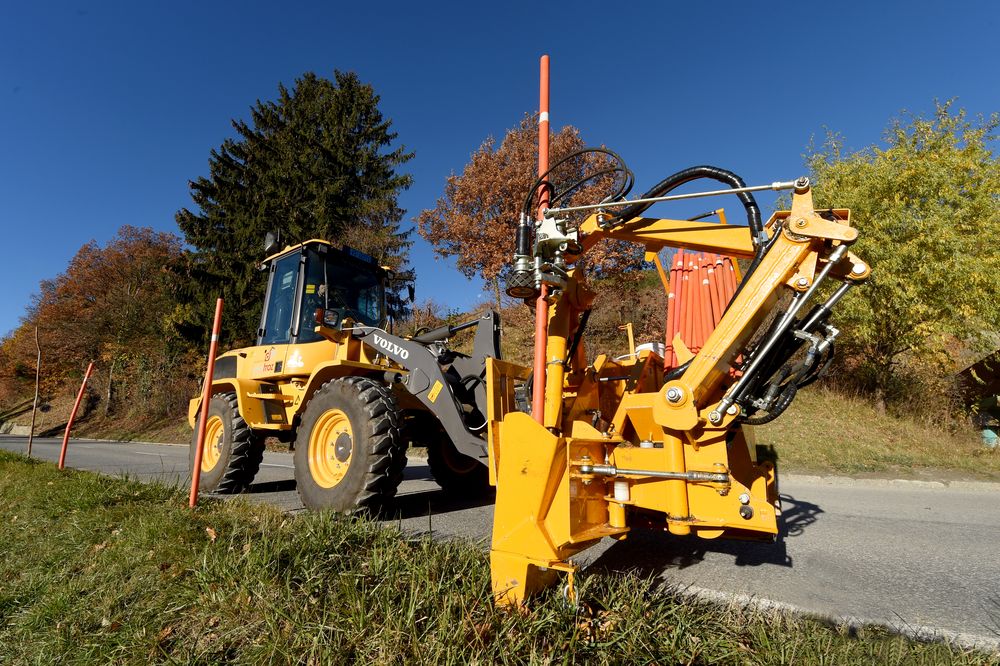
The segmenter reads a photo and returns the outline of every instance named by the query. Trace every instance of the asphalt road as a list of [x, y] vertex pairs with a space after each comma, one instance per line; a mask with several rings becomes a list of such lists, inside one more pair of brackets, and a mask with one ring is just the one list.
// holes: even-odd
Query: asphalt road
[[[776, 544], [765, 544], [684, 539], [657, 533], [635, 533], [622, 543], [606, 540], [577, 559], [593, 575], [632, 570], [661, 579], [667, 585], [706, 598], [793, 609], [852, 623], [873, 622], [889, 625], [912, 635], [940, 635], [964, 644], [1000, 649], [1000, 485], [968, 483], [939, 484], [863, 481], [786, 476], [781, 481], [784, 535]], [[411, 457], [397, 500], [395, 518], [405, 529], [488, 542], [493, 506], [446, 499], [431, 478], [424, 460]], [[182, 482], [187, 474], [187, 446], [73, 440], [66, 460], [69, 467], [135, 478]], [[248, 498], [294, 512], [304, 510], [295, 490], [291, 454], [268, 452]], [[35, 457], [57, 461], [60, 439], [35, 439]], [[0, 436], [0, 448], [24, 452], [26, 437]]]

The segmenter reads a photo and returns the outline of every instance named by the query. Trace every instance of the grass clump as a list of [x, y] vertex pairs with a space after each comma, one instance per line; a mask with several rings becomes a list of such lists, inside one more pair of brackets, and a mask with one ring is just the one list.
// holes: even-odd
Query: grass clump
[[852, 636], [811, 621], [679, 601], [634, 576], [587, 577], [581, 591], [589, 605], [573, 611], [564, 607], [556, 594], [542, 595], [525, 614], [494, 608], [490, 592], [488, 559], [482, 547], [462, 541], [440, 542], [405, 535], [365, 519], [351, 519], [320, 513], [290, 517], [275, 510], [243, 503], [208, 501], [191, 513], [180, 490], [68, 471], [0, 451], [0, 662], [5, 663], [388, 663], [773, 663], [1000, 664], [999, 658], [939, 644], [916, 643], [872, 628]]
[[801, 392], [786, 413], [772, 423], [755, 429], [758, 442], [775, 446], [779, 456], [779, 465], [783, 471], [892, 476], [896, 478], [977, 478], [987, 480], [1000, 480], [1000, 449], [989, 450], [982, 445], [977, 433], [969, 429], [954, 432], [906, 418], [878, 413], [869, 401], [821, 388], [811, 388]]

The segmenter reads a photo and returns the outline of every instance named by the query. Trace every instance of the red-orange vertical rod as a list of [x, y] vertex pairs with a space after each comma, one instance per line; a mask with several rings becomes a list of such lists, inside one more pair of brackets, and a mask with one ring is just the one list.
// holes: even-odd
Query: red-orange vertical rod
[[716, 278], [715, 275], [714, 254], [706, 253], [705, 255], [707, 299], [709, 303], [708, 312], [709, 334], [713, 331], [716, 323], [716, 314], [718, 311], [718, 301], [714, 286]]
[[724, 270], [727, 299], [727, 303], [732, 299], [735, 294], [737, 283], [736, 273], [734, 267], [734, 260], [730, 257], [724, 257]]
[[696, 260], [695, 271], [693, 275], [693, 281], [695, 305], [694, 336], [694, 344], [692, 351], [697, 353], [704, 344], [705, 337], [705, 308], [706, 304], [704, 296], [704, 254], [700, 252], [696, 254]]
[[58, 465], [58, 469], [64, 469], [67, 450], [71, 429], [84, 394], [87, 383], [91, 375], [93, 368], [93, 362], [89, 362], [88, 366], [75, 402], [68, 421], [64, 434]]
[[671, 263], [669, 278], [669, 289], [667, 297], [666, 347], [664, 357], [664, 364], [666, 368], [676, 367], [676, 357], [673, 345], [673, 340], [677, 330], [678, 307], [680, 295], [679, 291], [681, 268], [683, 264], [683, 250], [679, 250]]
[[[546, 358], [548, 317], [547, 286], [543, 284], [536, 302], [535, 315], [535, 328], [533, 378], [532, 415], [537, 422], [544, 423], [545, 388], [546, 382]], [[549, 55], [542, 55], [540, 62], [539, 124], [538, 139], [538, 173], [540, 178], [549, 170]], [[536, 219], [541, 221], [544, 210], [549, 206], [549, 192], [547, 182], [542, 182], [539, 191], [539, 202]]]
[[702, 265], [702, 298], [704, 299], [703, 316], [704, 335], [702, 345], [703, 346], [714, 329], [713, 310], [713, 302], [711, 296], [710, 270], [711, 266], [711, 259], [709, 254], [703, 252]]
[[718, 325], [728, 301], [726, 297], [724, 267], [721, 255], [714, 255], [714, 274], [712, 282], [713, 293], [717, 303], [716, 310], [714, 314], [714, 324]]
[[218, 298], [215, 312], [206, 372], [201, 401], [200, 415], [199, 417], [195, 453], [192, 472], [192, 480], [189, 498], [189, 507], [194, 508], [197, 502], [201, 471], [205, 434], [209, 404], [211, 400], [215, 361], [220, 333], [223, 298]]
[[693, 341], [693, 304], [692, 279], [693, 259], [691, 255], [685, 256], [685, 267], [683, 275], [683, 292], [682, 335], [682, 339], [689, 350], [691, 349]]

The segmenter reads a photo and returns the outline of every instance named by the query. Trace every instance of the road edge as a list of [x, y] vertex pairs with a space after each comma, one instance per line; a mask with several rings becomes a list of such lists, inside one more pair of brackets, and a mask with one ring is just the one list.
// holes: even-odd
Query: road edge
[[666, 588], [682, 597], [720, 605], [734, 605], [741, 608], [764, 612], [773, 612], [793, 614], [797, 617], [811, 619], [840, 628], [859, 630], [863, 628], [878, 627], [896, 635], [923, 642], [944, 642], [959, 648], [1000, 654], [1000, 634], [996, 637], [960, 632], [903, 622], [893, 623], [856, 616], [844, 616], [819, 612], [793, 604], [748, 594], [719, 591], [694, 585], [674, 586], [667, 584]]

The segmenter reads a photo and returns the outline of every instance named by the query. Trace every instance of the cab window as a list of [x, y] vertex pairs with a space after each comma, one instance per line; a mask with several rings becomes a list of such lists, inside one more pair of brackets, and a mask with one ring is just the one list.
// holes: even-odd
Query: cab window
[[315, 330], [316, 324], [315, 318], [316, 310], [327, 307], [326, 300], [326, 267], [324, 259], [314, 251], [308, 251], [301, 306], [297, 342], [304, 343], [314, 342], [323, 339]]
[[300, 255], [295, 253], [275, 261], [263, 322], [260, 344], [286, 344], [290, 341], [291, 329], [295, 300], [296, 286]]

